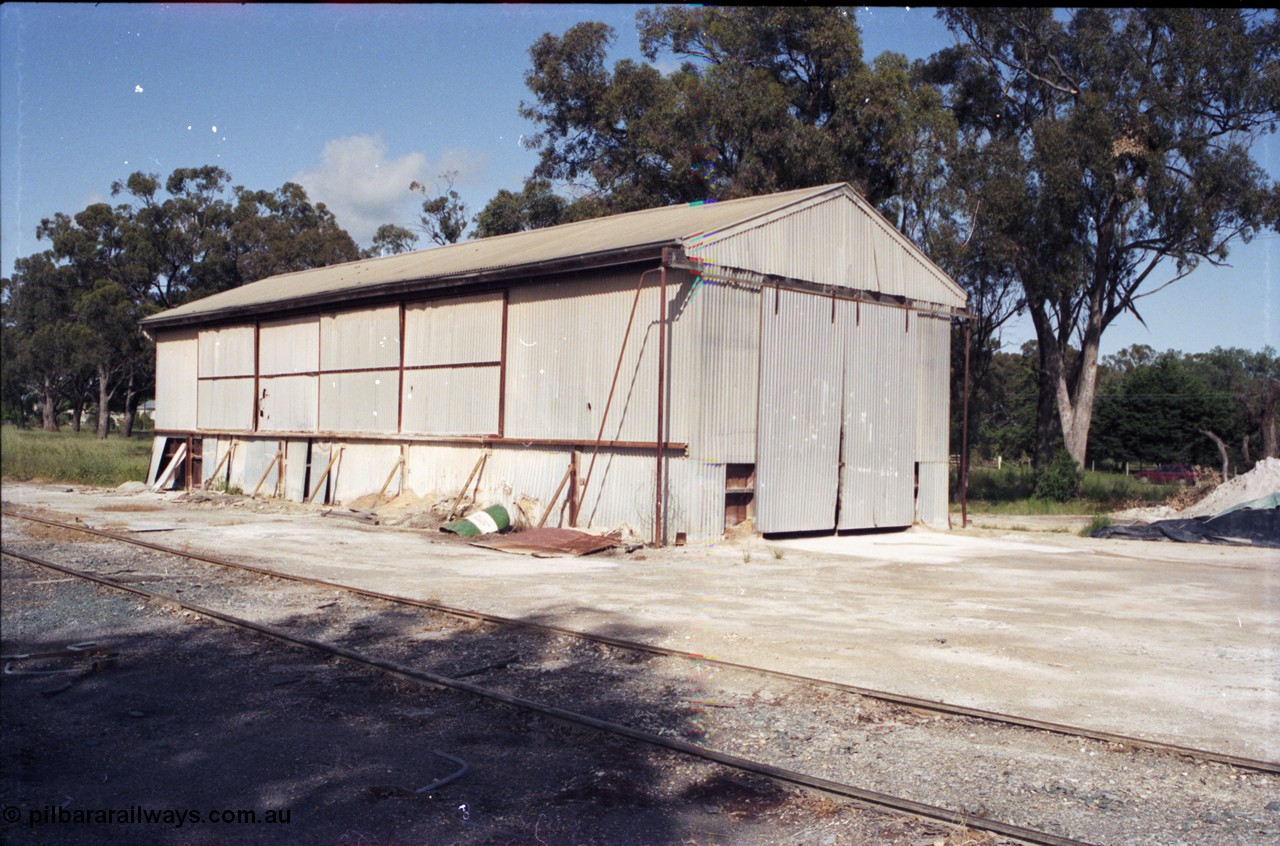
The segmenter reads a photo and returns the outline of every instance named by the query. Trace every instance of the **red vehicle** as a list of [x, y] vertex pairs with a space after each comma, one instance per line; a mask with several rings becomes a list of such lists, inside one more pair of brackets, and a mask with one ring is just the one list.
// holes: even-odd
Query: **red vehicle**
[[1135, 478], [1158, 484], [1171, 484], [1194, 485], [1196, 481], [1195, 473], [1191, 467], [1184, 465], [1161, 465], [1154, 469], [1138, 471], [1133, 474]]

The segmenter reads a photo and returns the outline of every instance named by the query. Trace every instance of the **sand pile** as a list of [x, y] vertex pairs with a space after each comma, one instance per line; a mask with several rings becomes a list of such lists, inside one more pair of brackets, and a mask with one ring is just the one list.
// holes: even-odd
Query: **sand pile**
[[1264, 497], [1280, 491], [1280, 458], [1267, 458], [1257, 463], [1253, 469], [1247, 473], [1236, 477], [1220, 485], [1208, 497], [1179, 513], [1182, 518], [1193, 518], [1218, 514], [1240, 504]]

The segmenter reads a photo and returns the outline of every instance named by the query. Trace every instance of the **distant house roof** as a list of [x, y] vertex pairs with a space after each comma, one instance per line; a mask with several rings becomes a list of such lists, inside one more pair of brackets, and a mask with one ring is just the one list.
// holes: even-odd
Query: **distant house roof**
[[[675, 205], [471, 241], [397, 255], [367, 259], [275, 276], [197, 300], [144, 319], [142, 325], [151, 330], [259, 315], [281, 309], [320, 307], [362, 299], [464, 285], [468, 283], [632, 262], [656, 256], [662, 248], [704, 244], [728, 229], [737, 229], [756, 220], [843, 195], [879, 219], [873, 208], [844, 182], [830, 185], [735, 200]], [[924, 265], [953, 298], [965, 299], [964, 291], [895, 230], [891, 234]]]

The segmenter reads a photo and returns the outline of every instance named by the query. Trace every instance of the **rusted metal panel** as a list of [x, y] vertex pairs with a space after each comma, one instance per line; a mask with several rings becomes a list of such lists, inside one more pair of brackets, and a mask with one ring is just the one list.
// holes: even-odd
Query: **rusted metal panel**
[[546, 527], [517, 532], [509, 536], [499, 536], [480, 541], [475, 541], [470, 545], [502, 551], [527, 554], [537, 557], [550, 557], [566, 555], [576, 557], [609, 549], [618, 546], [617, 540], [572, 529]]
[[834, 529], [838, 471], [842, 393], [842, 345], [837, 326], [831, 320], [831, 299], [786, 290], [762, 293], [762, 306], [756, 513], [756, 528], [763, 532], [781, 532]]
[[250, 325], [200, 330], [199, 336], [199, 374], [201, 378], [214, 378], [238, 376], [251, 376], [255, 373], [254, 350], [254, 327]]
[[159, 334], [156, 338], [156, 396], [155, 427], [161, 430], [192, 430], [196, 428], [197, 414], [197, 392], [198, 338], [196, 330], [179, 330]]
[[406, 433], [475, 435], [496, 434], [498, 426], [499, 366], [472, 367], [439, 368], [406, 371], [403, 378], [404, 390], [402, 420], [402, 431]]
[[397, 369], [355, 373], [324, 373], [319, 378], [319, 430], [326, 432], [365, 432], [390, 433], [395, 431], [398, 423], [398, 398], [399, 378]]
[[319, 316], [313, 315], [307, 317], [277, 321], [263, 321], [259, 333], [259, 371], [263, 376], [314, 373], [319, 369]]
[[320, 322], [320, 365], [322, 370], [331, 371], [383, 368], [398, 368], [400, 359], [399, 346], [400, 323], [398, 306], [391, 306], [356, 310], [323, 315]]
[[318, 376], [262, 376], [258, 382], [258, 431], [314, 432], [317, 428], [318, 394]]
[[253, 392], [255, 380], [251, 377], [243, 378], [201, 380], [199, 387], [197, 424], [199, 429], [252, 431], [254, 401]]
[[502, 297], [500, 293], [474, 297], [450, 298], [407, 304], [405, 310], [405, 345], [404, 362], [407, 367], [458, 364], [499, 361], [502, 353]]

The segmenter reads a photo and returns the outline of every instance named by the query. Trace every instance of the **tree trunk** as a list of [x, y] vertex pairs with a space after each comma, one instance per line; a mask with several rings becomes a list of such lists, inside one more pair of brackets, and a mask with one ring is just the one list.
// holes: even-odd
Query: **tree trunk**
[[74, 433], [80, 433], [82, 426], [82, 421], [85, 403], [83, 393], [78, 393], [77, 397], [72, 406], [71, 415], [71, 426]]
[[108, 438], [110, 426], [110, 402], [114, 391], [109, 389], [111, 375], [110, 370], [105, 364], [99, 364], [97, 368], [98, 396], [98, 417], [96, 431], [96, 436], [99, 440]]
[[42, 414], [42, 429], [47, 432], [54, 432], [58, 431], [56, 407], [56, 401], [50, 377], [44, 377], [41, 406]]
[[1244, 434], [1242, 442], [1242, 449], [1244, 465], [1248, 465], [1251, 464], [1250, 451], [1250, 434]]
[[1217, 446], [1223, 462], [1222, 469], [1222, 479], [1225, 483], [1229, 478], [1229, 462], [1227, 445], [1224, 440], [1214, 433], [1207, 430], [1200, 430], [1200, 432], [1213, 441]]
[[1065, 446], [1079, 467], [1084, 467], [1090, 426], [1096, 393], [1099, 345], [1097, 338], [1087, 337], [1081, 352], [1080, 370], [1073, 395], [1065, 371], [1065, 362], [1058, 366], [1057, 395], [1059, 413]]
[[1056, 441], [1056, 409], [1057, 381], [1054, 365], [1059, 359], [1050, 354], [1056, 345], [1044, 315], [1037, 309], [1031, 308], [1032, 321], [1037, 333], [1037, 342], [1039, 361], [1039, 370], [1037, 383], [1036, 434], [1033, 466], [1037, 468], [1046, 467], [1052, 459]]
[[1280, 401], [1280, 380], [1271, 379], [1265, 390], [1264, 400], [1260, 417], [1260, 424], [1263, 440], [1263, 458], [1273, 458], [1280, 457], [1280, 451], [1277, 436], [1277, 406]]

